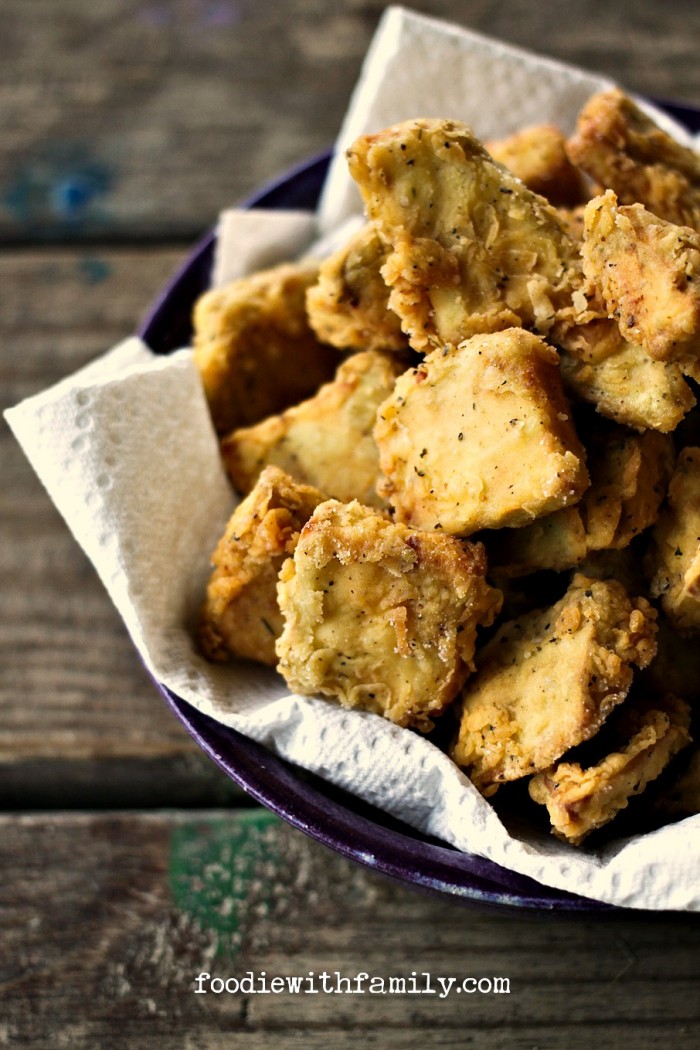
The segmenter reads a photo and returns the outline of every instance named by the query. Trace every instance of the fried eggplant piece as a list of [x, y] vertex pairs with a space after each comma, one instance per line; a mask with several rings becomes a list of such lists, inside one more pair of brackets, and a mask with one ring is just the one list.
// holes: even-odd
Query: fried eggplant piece
[[668, 361], [689, 356], [696, 357], [700, 351], [700, 234], [694, 230], [676, 225], [659, 218], [639, 204], [620, 206], [613, 191], [609, 190], [588, 202], [584, 213], [583, 270], [588, 283], [601, 297], [608, 315], [615, 318], [623, 338], [641, 348], [655, 360]]
[[276, 661], [275, 640], [281, 633], [283, 624], [276, 593], [279, 572], [283, 563], [294, 551], [301, 529], [317, 505], [327, 497], [314, 488], [297, 482], [277, 467], [269, 466], [264, 469], [253, 490], [235, 509], [212, 556], [213, 572], [208, 583], [206, 597], [200, 616], [200, 643], [205, 656], [214, 661], [224, 661], [236, 657], [274, 665]]
[[222, 441], [221, 446], [225, 466], [235, 487], [244, 494], [250, 491], [263, 467], [272, 462], [299, 480], [315, 486], [343, 502], [356, 498], [366, 504], [381, 505], [375, 489], [379, 475], [378, 451], [372, 435], [377, 409], [393, 389], [394, 382], [405, 366], [396, 356], [375, 351], [366, 351], [351, 356], [340, 365], [333, 381], [323, 386], [314, 397], [252, 427], [235, 430]]
[[653, 431], [647, 431], [640, 435], [623, 435], [619, 443], [619, 468], [614, 476], [613, 485], [619, 486], [621, 506], [620, 516], [612, 541], [607, 547], [620, 549], [629, 545], [633, 539], [655, 523], [658, 517], [661, 504], [673, 470], [673, 444], [669, 437]]
[[417, 366], [400, 376], [392, 393], [379, 409], [375, 434], [383, 477], [378, 491], [393, 506], [397, 519], [417, 528], [440, 529], [454, 535], [467, 535], [479, 529], [521, 525], [580, 498], [588, 483], [584, 452], [572, 424], [570, 410], [562, 391], [556, 351], [535, 334], [516, 328], [471, 338], [458, 346], [433, 351]]
[[524, 183], [533, 192], [545, 198], [553, 205], [559, 207], [574, 207], [587, 199], [585, 180], [580, 170], [573, 165], [566, 151], [566, 139], [561, 130], [552, 124], [542, 124], [526, 128], [504, 139], [488, 141], [483, 144], [490, 155]]
[[462, 693], [459, 732], [450, 754], [485, 796], [493, 794], [501, 783], [546, 770], [569, 749], [594, 736], [616, 705], [625, 699], [633, 680], [632, 664], [644, 668], [655, 655], [656, 612], [643, 597], [630, 599], [622, 585], [614, 581], [596, 581], [577, 574], [563, 598], [551, 607], [529, 613], [503, 624], [476, 656], [478, 670]]
[[320, 343], [307, 322], [305, 301], [307, 289], [317, 280], [318, 262], [306, 261], [295, 264], [286, 264], [234, 281], [222, 288], [206, 292], [196, 301], [193, 317], [193, 338], [194, 360], [200, 372], [216, 432], [222, 435], [236, 427], [251, 425], [309, 396], [333, 375], [338, 363], [336, 355]]
[[583, 237], [583, 219], [585, 208], [584, 203], [573, 207], [564, 207], [560, 206], [556, 209], [570, 237], [577, 245], [581, 244]]
[[540, 570], [563, 571], [578, 565], [586, 556], [588, 550], [586, 531], [579, 505], [559, 510], [539, 518], [530, 524], [516, 529], [502, 529], [479, 536], [486, 546], [490, 570], [498, 578], [515, 579]]
[[625, 429], [611, 425], [603, 426], [591, 435], [587, 445], [589, 469], [592, 483], [579, 505], [586, 531], [587, 551], [625, 547], [642, 531], [655, 522], [671, 474], [673, 459], [673, 447], [670, 437], [651, 431], [636, 434]]
[[674, 473], [669, 485], [667, 504], [651, 534], [652, 542], [648, 556], [647, 567], [651, 581], [650, 588], [652, 596], [660, 599], [661, 605], [673, 628], [681, 633], [697, 633], [700, 629], [700, 448], [688, 447], [679, 452]]
[[466, 125], [453, 120], [410, 120], [357, 140], [347, 152], [350, 171], [360, 187], [368, 215], [392, 250], [381, 272], [391, 291], [389, 302], [415, 350], [423, 352], [448, 344], [456, 345], [472, 335], [520, 325], [546, 335], [580, 279], [580, 258], [557, 211], [491, 158]]
[[672, 472], [673, 446], [669, 436], [650, 431], [639, 434], [601, 421], [590, 436], [586, 436], [587, 462], [591, 483], [578, 504], [558, 511], [520, 529], [498, 531], [491, 536], [484, 536], [491, 568], [509, 575], [523, 575], [542, 569], [562, 570], [576, 566], [593, 551], [624, 548], [639, 534], [655, 522]]
[[639, 106], [619, 89], [613, 89], [593, 96], [580, 112], [575, 133], [566, 146], [571, 161], [604, 188], [613, 190], [623, 205], [639, 203], [661, 218], [681, 226], [700, 229], [700, 159], [695, 151], [678, 143], [655, 123]]
[[363, 350], [408, 350], [408, 340], [401, 330], [399, 319], [389, 307], [389, 291], [380, 272], [389, 252], [372, 223], [363, 227], [341, 248], [321, 263], [317, 282], [308, 289], [306, 302], [309, 321], [319, 340], [336, 348]]
[[666, 433], [673, 431], [696, 402], [692, 390], [684, 378], [683, 369], [679, 363], [653, 360], [639, 347], [623, 339], [615, 321], [604, 317], [561, 329], [554, 338], [560, 350], [560, 369], [565, 388], [570, 397], [593, 404], [602, 415], [621, 424], [640, 430], [651, 429]]
[[579, 845], [593, 831], [608, 823], [627, 806], [630, 798], [643, 792], [649, 783], [660, 775], [674, 756], [692, 740], [689, 733], [690, 713], [687, 703], [667, 695], [662, 701], [642, 705], [629, 700], [622, 711], [617, 733], [622, 739], [619, 748], [586, 769], [576, 761], [563, 761], [532, 778], [528, 786], [530, 796], [534, 801], [547, 807], [554, 835], [573, 845]]
[[486, 583], [484, 548], [448, 536], [414, 531], [354, 502], [345, 505], [330, 500], [318, 507], [303, 529], [294, 556], [283, 565], [277, 594], [286, 624], [277, 645], [279, 669], [291, 689], [306, 695], [317, 694], [339, 700], [342, 705], [378, 713], [398, 724], [425, 730], [455, 697], [471, 670], [477, 627], [490, 624], [500, 608], [501, 594]]

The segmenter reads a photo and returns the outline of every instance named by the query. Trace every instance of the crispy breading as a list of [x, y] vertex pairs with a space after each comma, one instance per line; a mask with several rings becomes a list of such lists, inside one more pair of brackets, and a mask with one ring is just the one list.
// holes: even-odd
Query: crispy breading
[[648, 431], [640, 435], [627, 435], [622, 442], [619, 476], [621, 499], [621, 509], [620, 518], [610, 548], [624, 548], [638, 535], [654, 524], [658, 517], [661, 503], [673, 470], [673, 444], [669, 437], [653, 431]]
[[614, 190], [622, 204], [640, 203], [661, 218], [677, 224], [700, 229], [700, 159], [695, 151], [678, 143], [664, 131], [633, 101], [618, 88], [594, 95], [580, 111], [575, 134], [567, 143], [567, 152], [572, 161], [603, 187]]
[[591, 485], [578, 505], [585, 527], [588, 554], [597, 550], [625, 548], [637, 535], [655, 523], [673, 468], [674, 455], [672, 437], [653, 431], [637, 433], [597, 418], [584, 427], [583, 436], [587, 451]]
[[585, 201], [586, 197], [585, 181], [580, 170], [573, 165], [566, 152], [566, 138], [558, 127], [552, 124], [542, 124], [525, 128], [504, 139], [487, 141], [483, 144], [492, 157], [519, 178], [529, 189], [545, 198], [554, 206], [572, 207]]
[[361, 189], [368, 215], [392, 250], [381, 272], [391, 289], [389, 304], [399, 317], [413, 349], [421, 351], [458, 343], [473, 335], [521, 325], [545, 335], [553, 324], [558, 310], [566, 306], [580, 275], [580, 257], [556, 210], [493, 160], [466, 125], [456, 121], [420, 119], [405, 122], [357, 140], [347, 152], [350, 171]]
[[690, 743], [688, 705], [673, 696], [666, 696], [661, 702], [655, 701], [652, 705], [629, 702], [630, 710], [620, 712], [623, 716], [618, 732], [628, 737], [620, 747], [593, 765], [583, 768], [579, 762], [564, 761], [533, 777], [528, 786], [531, 799], [547, 807], [554, 835], [574, 845], [579, 845], [593, 831], [608, 823], [627, 806], [630, 798], [643, 792], [649, 783], [658, 777], [676, 753]]
[[665, 433], [672, 432], [696, 402], [679, 363], [654, 360], [639, 347], [623, 339], [615, 320], [597, 317], [589, 322], [559, 330], [555, 339], [560, 351], [560, 368], [565, 388], [571, 396], [593, 404], [602, 415], [617, 422], [639, 430], [652, 429]]
[[500, 529], [479, 536], [486, 546], [490, 570], [499, 580], [502, 574], [507, 579], [522, 577], [540, 570], [563, 571], [578, 565], [586, 556], [588, 550], [586, 531], [578, 504], [548, 514], [525, 526], [513, 529]]
[[[591, 551], [616, 546], [624, 547], [631, 538], [626, 527], [622, 529], [622, 535], [617, 539], [624, 504], [628, 500], [632, 503], [635, 499], [642, 472], [643, 450], [643, 435], [637, 435], [617, 427], [603, 425], [598, 433], [591, 434], [586, 445], [588, 467], [591, 478], [591, 484], [578, 506], [585, 528], [587, 550]], [[658, 485], [658, 505], [662, 501], [666, 481]], [[660, 440], [669, 440], [663, 435], [657, 435]], [[634, 508], [630, 507], [631, 516], [634, 517]]]
[[578, 245], [582, 242], [583, 236], [583, 220], [585, 205], [581, 204], [572, 207], [564, 207], [560, 206], [556, 209], [571, 239]]
[[375, 434], [383, 477], [378, 491], [393, 505], [397, 519], [418, 528], [437, 529], [464, 536], [478, 529], [520, 525], [577, 500], [588, 485], [584, 452], [572, 424], [570, 410], [562, 391], [556, 351], [537, 336], [519, 328], [473, 337], [458, 346], [433, 351], [417, 366], [400, 376], [392, 393], [379, 409]]
[[250, 425], [307, 397], [332, 376], [338, 363], [333, 351], [319, 343], [306, 318], [305, 298], [307, 289], [317, 280], [318, 262], [304, 261], [296, 264], [285, 264], [232, 282], [222, 288], [206, 292], [196, 301], [193, 317], [193, 346], [195, 363], [199, 369], [215, 427], [220, 435], [236, 427]]
[[327, 497], [314, 488], [297, 482], [277, 467], [269, 466], [264, 469], [255, 487], [234, 511], [212, 556], [213, 572], [208, 583], [206, 597], [200, 616], [200, 642], [205, 655], [211, 660], [224, 661], [233, 656], [275, 665], [275, 641], [282, 631], [282, 618], [277, 601], [276, 589], [279, 571], [285, 559], [293, 553], [301, 529], [317, 505]]
[[651, 580], [650, 589], [653, 596], [658, 598], [672, 626], [681, 633], [697, 633], [700, 629], [700, 447], [687, 447], [679, 453], [674, 473], [669, 485], [667, 505], [662, 511], [652, 533], [652, 543], [648, 557], [648, 570]]
[[408, 340], [401, 330], [399, 319], [389, 307], [389, 291], [381, 274], [381, 268], [386, 261], [388, 250], [373, 224], [369, 223], [362, 228], [343, 246], [321, 263], [317, 282], [308, 289], [306, 302], [309, 321], [320, 341], [338, 348], [373, 350], [408, 350]]
[[578, 504], [550, 514], [523, 528], [497, 531], [484, 537], [491, 567], [510, 575], [523, 575], [542, 569], [561, 570], [575, 566], [594, 550], [625, 548], [634, 537], [654, 523], [672, 471], [673, 449], [671, 437], [651, 431], [638, 434], [601, 420], [589, 434], [583, 434], [591, 483]]
[[222, 441], [221, 448], [225, 466], [236, 488], [243, 493], [249, 492], [263, 467], [271, 463], [276, 464], [298, 479], [316, 486], [335, 498], [346, 501], [356, 498], [365, 503], [381, 505], [375, 489], [379, 474], [378, 451], [372, 435], [377, 409], [393, 389], [394, 381], [406, 366], [395, 355], [374, 351], [366, 351], [351, 356], [340, 365], [333, 381], [323, 386], [314, 397], [252, 427], [235, 430]]
[[659, 218], [639, 204], [620, 206], [612, 190], [590, 200], [584, 211], [584, 237], [582, 247], [583, 271], [588, 283], [601, 296], [609, 317], [614, 317], [624, 338], [645, 350], [653, 359], [667, 361], [700, 353], [700, 234], [694, 230], [673, 224]]
[[596, 581], [577, 574], [563, 598], [550, 608], [534, 611], [503, 624], [476, 656], [478, 670], [462, 692], [459, 733], [450, 754], [485, 795], [493, 794], [499, 784], [547, 769], [569, 749], [595, 735], [615, 706], [625, 699], [633, 679], [632, 665], [645, 667], [655, 653], [655, 611], [643, 597], [630, 599], [622, 585], [614, 581]]
[[429, 730], [433, 719], [452, 701], [471, 670], [477, 626], [490, 624], [500, 608], [501, 594], [485, 582], [486, 563], [482, 546], [443, 535], [420, 532], [392, 522], [356, 502], [345, 505], [331, 500], [318, 507], [302, 531], [293, 559], [284, 564], [278, 589], [279, 602], [285, 618], [284, 631], [277, 644], [280, 671], [293, 691], [336, 698], [344, 705], [381, 714], [400, 725]]

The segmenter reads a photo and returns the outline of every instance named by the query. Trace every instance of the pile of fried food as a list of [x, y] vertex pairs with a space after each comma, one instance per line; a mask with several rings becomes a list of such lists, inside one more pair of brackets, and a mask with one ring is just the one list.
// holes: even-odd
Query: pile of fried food
[[644, 800], [651, 824], [699, 810], [700, 755], [691, 742], [700, 681], [700, 454], [694, 385], [700, 378], [700, 157], [668, 136], [630, 97], [616, 89], [590, 98], [570, 139], [551, 125], [525, 129], [507, 140], [483, 144], [458, 120], [413, 119], [357, 140], [346, 156], [365, 203], [366, 224], [330, 257], [282, 265], [204, 294], [194, 308], [194, 349], [229, 477], [242, 498], [216, 548], [200, 624], [200, 645], [210, 660], [248, 659], [276, 666], [291, 690], [369, 711], [421, 732], [447, 725], [448, 753], [486, 797], [511, 781], [526, 783], [530, 799], [546, 807], [554, 834], [576, 846], [650, 785]]

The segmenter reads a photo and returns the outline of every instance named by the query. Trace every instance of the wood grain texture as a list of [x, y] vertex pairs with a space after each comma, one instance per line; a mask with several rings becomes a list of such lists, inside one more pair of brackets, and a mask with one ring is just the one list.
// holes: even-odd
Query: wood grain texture
[[[96, 576], [1, 421], [0, 445], [0, 808], [0, 1047], [155, 1050], [325, 1050], [329, 1048], [551, 1050], [595, 1044], [648, 1050], [699, 1046], [697, 917], [619, 914], [590, 919], [471, 910], [394, 885], [313, 843], [245, 801], [192, 742], [161, 702]], [[48, 386], [133, 332], [157, 291], [220, 209], [332, 142], [384, 3], [367, 0], [92, 0], [3, 0], [0, 53], [0, 409]], [[544, 6], [521, 0], [417, 0], [414, 8], [612, 75], [633, 90], [700, 103], [697, 4], [639, 0], [631, 12], [625, 0], [570, 0]], [[509, 996], [194, 995], [194, 977], [203, 970], [224, 977], [265, 970], [271, 976], [368, 972], [384, 978], [415, 973], [509, 977]]]
[[[98, 4], [77, 0], [32, 0], [30, 19], [25, 0], [4, 0], [0, 55], [0, 110], [3, 132], [0, 148], [0, 242], [95, 239], [188, 241], [213, 222], [221, 207], [235, 203], [288, 167], [330, 146], [335, 138], [368, 43], [386, 3], [365, 0], [275, 0], [275, 4], [249, 0], [110, 0]], [[696, 57], [700, 8], [689, 0], [663, 6], [655, 0], [638, 0], [633, 9], [623, 0], [564, 0], [556, 4], [533, 4], [527, 0], [416, 0], [412, 8], [612, 76], [631, 90], [700, 103], [700, 71]]]
[[[367, 44], [385, 4], [349, 0], [340, 8], [330, 0], [283, 0], [273, 5], [244, 0], [215, 3], [193, 0], [89, 4], [84, 0], [34, 0], [31, 20], [21, 0], [5, 0], [0, 38], [0, 239], [7, 245], [0, 257], [0, 407], [9, 405], [66, 375], [133, 331], [158, 289], [184, 257], [190, 240], [210, 224], [219, 209], [283, 167], [324, 147], [334, 136]], [[0, 427], [2, 464], [0, 570], [0, 800], [37, 804], [38, 783], [50, 785], [52, 799], [79, 798], [91, 763], [113, 763], [98, 790], [102, 805], [134, 798], [122, 761], [147, 771], [149, 762], [198, 761], [194, 746], [160, 703], [90, 565], [74, 543], [3, 423]], [[630, 21], [621, 1], [548, 4], [434, 1], [415, 8], [613, 74], [636, 89], [700, 100], [700, 82], [693, 35], [700, 15], [692, 3], [665, 9], [643, 0]], [[77, 242], [69, 249], [41, 247], [48, 237]], [[182, 247], [163, 247], [162, 239], [183, 239]]]
[[[209, 804], [232, 797], [228, 782], [203, 755], [167, 709], [137, 657], [123, 625], [92, 568], [45, 493], [3, 420], [0, 435], [3, 484], [0, 493], [0, 594], [0, 805], [22, 806], [54, 805]], [[0, 325], [3, 335], [0, 359], [0, 404], [2, 409], [64, 377], [130, 334], [154, 294], [183, 257], [175, 250], [133, 250], [16, 252], [0, 256]]]
[[[0, 1045], [105, 1050], [120, 1046], [185, 1050], [247, 1047], [313, 1048], [363, 1046], [395, 1050], [425, 1046], [554, 1050], [588, 1044], [604, 1033], [607, 1045], [649, 1050], [670, 1044], [690, 1050], [700, 1037], [700, 1007], [697, 997], [697, 919], [675, 916], [543, 920], [535, 916], [477, 911], [398, 887], [316, 845], [263, 812], [225, 815], [202, 811], [189, 814], [83, 814], [0, 818], [0, 921], [5, 932], [0, 978]], [[224, 978], [265, 972], [268, 978], [328, 973], [330, 981], [364, 972], [380, 978], [431, 974], [434, 987], [438, 976], [508, 977], [509, 995], [335, 994], [194, 994], [194, 978], [202, 971]]]

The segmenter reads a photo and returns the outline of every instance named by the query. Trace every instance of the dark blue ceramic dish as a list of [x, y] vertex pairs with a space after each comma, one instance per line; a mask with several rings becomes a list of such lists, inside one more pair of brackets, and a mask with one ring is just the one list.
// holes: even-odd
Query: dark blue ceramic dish
[[[611, 909], [597, 902], [549, 888], [477, 856], [461, 853], [435, 840], [431, 840], [324, 781], [298, 769], [247, 738], [200, 713], [161, 684], [157, 684], [171, 709], [206, 753], [250, 796], [297, 828], [340, 853], [393, 878], [472, 904], [545, 911], [593, 913]], [[214, 231], [204, 237], [153, 305], [138, 333], [155, 352], [167, 353], [190, 342], [192, 307], [196, 298], [208, 287], [215, 241]], [[315, 209], [330, 158], [329, 152], [295, 169], [248, 200], [244, 206], [273, 209]], [[669, 113], [695, 133], [700, 131], [700, 110], [682, 105], [662, 103]]]

